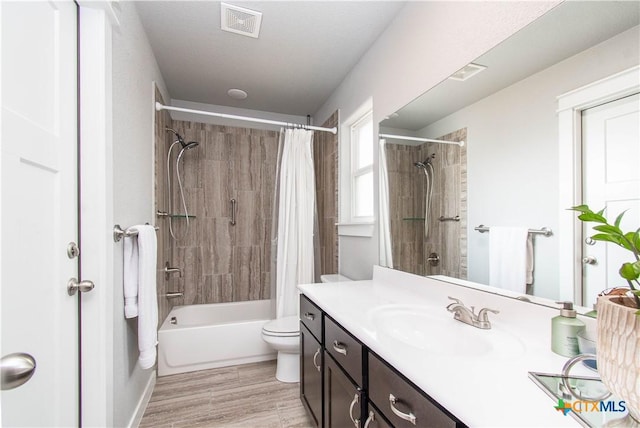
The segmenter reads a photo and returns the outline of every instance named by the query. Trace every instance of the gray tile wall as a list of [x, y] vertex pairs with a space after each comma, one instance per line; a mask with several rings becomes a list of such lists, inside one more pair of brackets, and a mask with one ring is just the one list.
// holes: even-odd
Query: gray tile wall
[[[160, 181], [159, 178], [166, 177], [166, 155], [171, 141], [168, 133], [164, 130], [166, 126], [171, 127], [171, 118], [169, 113], [165, 110], [155, 112], [155, 169], [156, 173], [155, 190], [155, 209], [164, 210], [166, 204], [165, 187], [166, 179]], [[156, 223], [159, 227], [157, 234], [157, 271], [156, 275], [157, 283], [158, 305], [158, 321], [161, 325], [172, 307], [172, 301], [165, 297], [169, 284], [165, 281], [163, 269], [165, 260], [170, 260], [172, 248], [168, 228], [163, 220], [156, 219]], [[155, 93], [156, 100], [164, 105], [164, 101], [157, 87]]]
[[[426, 143], [418, 146], [395, 144], [386, 144], [387, 164], [389, 173], [390, 217], [394, 268], [421, 275], [431, 275], [440, 274], [465, 279], [467, 274], [466, 230], [467, 216], [466, 145], [462, 147], [443, 144]], [[429, 236], [424, 239], [424, 216], [425, 210], [426, 180], [423, 170], [415, 167], [414, 162], [424, 160], [433, 153], [434, 180], [429, 227]], [[466, 141], [466, 128], [437, 138], [448, 141]], [[425, 260], [434, 251], [441, 257], [438, 266], [432, 266]], [[452, 217], [460, 215], [460, 222], [449, 221], [441, 222], [439, 216]]]
[[[316, 179], [316, 191], [320, 252], [320, 264], [319, 275], [338, 273], [338, 237], [336, 224], [338, 220], [338, 136], [327, 132], [315, 132], [313, 146], [314, 154], [314, 167]], [[338, 113], [337, 111], [321, 126], [329, 128], [338, 127]]]
[[[175, 273], [167, 282], [163, 274], [158, 287], [184, 293], [184, 298], [170, 299], [169, 306], [264, 299], [270, 297], [270, 237], [278, 137], [278, 132], [243, 128], [227, 127], [184, 121], [173, 121], [171, 126], [188, 141], [198, 141], [201, 145], [184, 153], [180, 166], [187, 207], [190, 215], [195, 215], [187, 230], [185, 218], [172, 219], [173, 229], [179, 240], [169, 239], [170, 252], [160, 254], [159, 266], [163, 267], [166, 260], [183, 271], [182, 278]], [[168, 139], [157, 155], [156, 182], [156, 197], [158, 209], [169, 211], [166, 188], [166, 158], [169, 144], [173, 141], [173, 136], [167, 132]], [[175, 174], [175, 158], [180, 146], [176, 146], [172, 160], [172, 212], [184, 214]], [[231, 198], [237, 201], [236, 226], [231, 225]], [[163, 231], [169, 231], [169, 218], [157, 219]]]

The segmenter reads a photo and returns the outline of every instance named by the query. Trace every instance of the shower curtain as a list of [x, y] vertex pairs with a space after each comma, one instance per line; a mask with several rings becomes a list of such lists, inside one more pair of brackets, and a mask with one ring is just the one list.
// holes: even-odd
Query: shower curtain
[[380, 260], [380, 265], [385, 266], [389, 268], [393, 268], [392, 244], [391, 238], [390, 223], [389, 190], [389, 185], [386, 150], [386, 140], [380, 138], [379, 163], [380, 166], [379, 171], [380, 183], [379, 190], [380, 194], [379, 201], [380, 231], [379, 236]]
[[272, 234], [272, 286], [275, 285], [276, 305], [276, 318], [294, 315], [298, 313], [298, 284], [314, 282], [314, 229], [316, 204], [314, 167], [312, 157], [312, 146], [313, 132], [301, 129], [287, 129], [281, 131], [278, 153], [278, 162], [277, 177], [274, 201], [274, 212]]

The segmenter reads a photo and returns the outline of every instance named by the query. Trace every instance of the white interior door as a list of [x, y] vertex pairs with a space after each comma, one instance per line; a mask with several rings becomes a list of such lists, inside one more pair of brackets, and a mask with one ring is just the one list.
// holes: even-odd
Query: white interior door
[[[640, 222], [640, 94], [635, 94], [582, 112], [583, 158], [583, 201], [596, 211], [606, 206], [606, 216], [612, 223], [618, 214], [627, 210], [621, 225], [623, 231], [635, 231]], [[611, 243], [597, 242], [593, 245], [583, 244], [583, 287], [584, 305], [591, 307], [595, 301], [599, 292], [607, 288], [628, 285], [618, 274], [619, 267], [625, 262], [633, 261], [629, 252]], [[585, 224], [583, 234], [585, 238], [594, 234], [592, 227], [595, 223]]]
[[78, 297], [67, 294], [67, 280], [77, 276], [77, 259], [67, 257], [67, 243], [77, 241], [77, 135], [76, 4], [70, 1], [2, 2], [0, 6], [1, 22], [2, 80], [1, 92], [2, 114], [0, 179], [1, 193], [0, 249], [1, 291], [1, 356], [17, 352], [30, 354], [36, 360], [36, 369], [30, 380], [14, 389], [2, 391], [0, 403], [2, 426], [78, 426]]

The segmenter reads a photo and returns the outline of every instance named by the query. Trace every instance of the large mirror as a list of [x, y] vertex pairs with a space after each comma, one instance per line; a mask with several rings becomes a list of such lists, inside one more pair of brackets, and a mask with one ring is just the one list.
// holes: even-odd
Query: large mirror
[[[574, 284], [562, 284], [560, 271], [562, 222], [559, 190], [564, 169], [574, 167], [566, 163], [559, 150], [558, 96], [639, 65], [639, 7], [637, 2], [574, 2], [568, 0], [474, 61], [472, 65], [444, 81], [380, 123], [381, 145], [381, 190], [380, 231], [382, 238], [380, 264], [422, 275], [436, 275], [453, 281], [495, 285], [495, 278], [490, 280], [490, 267], [501, 250], [490, 250], [490, 240], [494, 239], [493, 249], [500, 243], [523, 238], [510, 235], [525, 227], [531, 242], [529, 252], [512, 254], [502, 249], [502, 264], [533, 265], [525, 283], [505, 286], [509, 295], [530, 295], [553, 300], [574, 296], [575, 304], [591, 306], [596, 296], [592, 293], [574, 292]], [[402, 136], [457, 142], [464, 141], [464, 145], [417, 141]], [[632, 201], [632, 223], [639, 224], [640, 206]], [[634, 138], [637, 148], [637, 129], [626, 133]], [[578, 182], [576, 189], [592, 185]]]

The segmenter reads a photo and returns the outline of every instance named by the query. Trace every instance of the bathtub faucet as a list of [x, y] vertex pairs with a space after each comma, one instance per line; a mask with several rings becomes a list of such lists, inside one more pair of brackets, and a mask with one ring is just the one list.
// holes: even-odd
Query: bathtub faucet
[[180, 268], [174, 267], [170, 267], [169, 262], [167, 262], [166, 261], [164, 270], [165, 274], [165, 279], [168, 280], [170, 276], [170, 274], [178, 272], [180, 278], [181, 276], [182, 278], [182, 271]]

